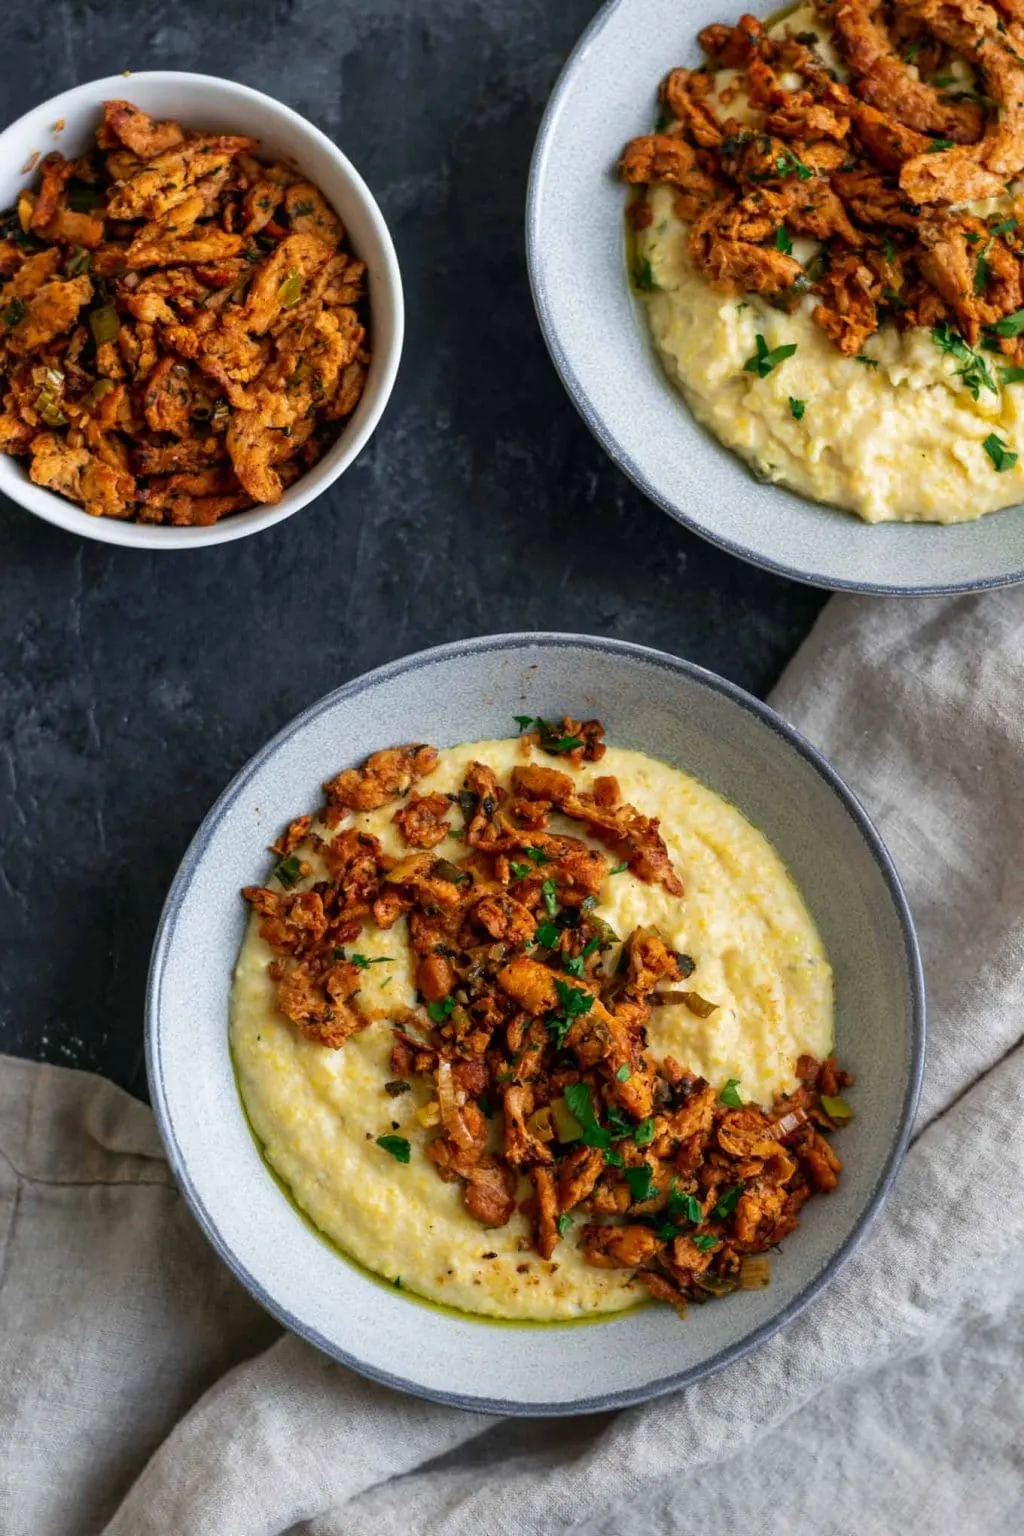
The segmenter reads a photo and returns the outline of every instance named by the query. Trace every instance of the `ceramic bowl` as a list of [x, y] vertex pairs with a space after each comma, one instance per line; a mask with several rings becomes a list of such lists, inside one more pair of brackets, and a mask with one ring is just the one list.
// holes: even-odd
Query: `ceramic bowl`
[[625, 191], [614, 172], [627, 140], [652, 129], [657, 86], [672, 67], [702, 62], [696, 33], [710, 22], [735, 20], [751, 6], [727, 0], [608, 0], [583, 34], [557, 82], [539, 132], [530, 175], [526, 223], [528, 260], [536, 309], [552, 358], [575, 405], [601, 444], [645, 494], [680, 522], [734, 554], [790, 578], [822, 586], [897, 594], [955, 592], [1008, 584], [1024, 579], [1024, 506], [955, 526], [895, 524], [869, 526], [848, 512], [821, 505], [776, 486], [759, 484], [744, 463], [695, 422], [681, 396], [667, 380], [648, 337], [646, 317], [627, 280], [624, 229]]
[[[764, 1341], [821, 1290], [861, 1238], [893, 1179], [908, 1137], [923, 1064], [923, 985], [911, 920], [892, 864], [862, 809], [819, 755], [767, 707], [708, 672], [664, 654], [620, 642], [565, 635], [513, 635], [464, 641], [393, 663], [331, 693], [288, 725], [234, 778], [198, 831], [171, 888], [156, 937], [147, 994], [147, 1049], [151, 1097], [172, 1169], [205, 1234], [241, 1281], [282, 1323], [339, 1360], [382, 1383], [449, 1404], [507, 1414], [554, 1415], [632, 1404], [692, 1382]], [[842, 1134], [843, 1178], [837, 1193], [813, 1203], [774, 1263], [772, 1286], [692, 1311], [683, 1323], [668, 1306], [650, 1306], [594, 1324], [506, 1325], [436, 1308], [375, 1280], [345, 1260], [303, 1221], [268, 1172], [242, 1112], [228, 1048], [228, 993], [246, 918], [238, 889], [266, 876], [266, 846], [295, 813], [319, 803], [321, 782], [343, 766], [396, 741], [425, 740], [441, 746], [514, 733], [513, 714], [602, 718], [612, 743], [637, 748], [694, 775], [739, 807], [779, 850], [809, 905], [835, 969], [838, 1055], [856, 1075], [856, 1119]]]
[[89, 516], [79, 505], [29, 481], [25, 460], [0, 455], [0, 493], [53, 524], [99, 541], [135, 547], [167, 550], [208, 546], [240, 538], [283, 521], [318, 496], [344, 472], [368, 440], [384, 411], [398, 371], [404, 326], [402, 282], [392, 240], [377, 203], [356, 168], [327, 136], [290, 108], [257, 91], [236, 82], [188, 72], [156, 71], [110, 77], [80, 85], [36, 107], [0, 134], [0, 207], [12, 206], [23, 187], [32, 185], [36, 173], [25, 171], [32, 158], [58, 148], [68, 158], [82, 152], [91, 141], [106, 99], [126, 98], [156, 118], [173, 117], [188, 128], [254, 135], [260, 140], [260, 155], [292, 159], [320, 188], [341, 217], [354, 251], [368, 266], [372, 359], [363, 396], [332, 447], [313, 468], [286, 489], [279, 502], [233, 514], [211, 527], [175, 528]]

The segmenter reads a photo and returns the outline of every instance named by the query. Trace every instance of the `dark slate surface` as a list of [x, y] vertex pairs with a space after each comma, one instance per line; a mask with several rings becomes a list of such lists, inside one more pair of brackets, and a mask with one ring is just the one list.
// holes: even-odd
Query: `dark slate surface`
[[378, 663], [441, 641], [500, 630], [557, 628], [624, 637], [688, 656], [761, 694], [767, 691], [819, 610], [823, 597], [746, 567], [684, 532], [629, 485], [590, 438], [558, 383], [534, 323], [522, 251], [522, 212], [529, 153], [545, 100], [566, 52], [597, 7], [584, 0], [181, 0], [172, 8], [146, 0], [9, 0], [0, 15], [3, 114], [9, 119], [68, 86], [127, 68], [193, 68], [236, 78], [285, 100], [339, 141], [368, 179], [392, 228], [407, 285], [408, 337], [398, 389], [373, 442], [335, 490], [275, 530], [215, 551], [157, 556], [102, 546], [54, 529], [7, 502], [0, 506], [0, 1049], [104, 1073], [143, 1095], [142, 996], [150, 946], [163, 895], [191, 835], [217, 792], [268, 736], [317, 696]]

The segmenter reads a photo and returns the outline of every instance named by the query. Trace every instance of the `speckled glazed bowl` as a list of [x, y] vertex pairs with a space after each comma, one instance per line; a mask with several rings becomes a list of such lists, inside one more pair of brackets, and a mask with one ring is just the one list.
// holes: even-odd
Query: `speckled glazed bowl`
[[[667, 655], [615, 641], [560, 635], [514, 635], [457, 642], [392, 664], [338, 689], [293, 721], [248, 764], [219, 798], [193, 841], [169, 894], [154, 947], [147, 999], [148, 1069], [152, 1100], [173, 1171], [204, 1232], [241, 1281], [283, 1323], [334, 1357], [380, 1382], [447, 1403], [502, 1413], [544, 1415], [580, 1412], [633, 1403], [693, 1382], [757, 1346], [812, 1299], [847, 1258], [882, 1202], [906, 1145], [921, 1074], [924, 1030], [922, 980], [911, 920], [891, 862], [863, 812], [824, 761], [771, 710], [715, 676]], [[652, 1305], [594, 1324], [512, 1325], [478, 1320], [419, 1302], [348, 1263], [307, 1225], [269, 1174], [242, 1112], [228, 1049], [228, 992], [246, 918], [239, 887], [265, 877], [266, 846], [295, 812], [318, 803], [325, 777], [386, 745], [415, 739], [445, 745], [515, 733], [512, 715], [565, 713], [601, 718], [613, 744], [638, 748], [694, 775], [738, 806], [780, 851], [811, 909], [835, 970], [838, 1055], [856, 1073], [855, 1120], [842, 1134], [843, 1179], [837, 1193], [812, 1204], [773, 1264], [773, 1285], [693, 1310], [683, 1323], [668, 1306]]]
[[82, 152], [95, 133], [105, 99], [126, 98], [156, 118], [174, 117], [188, 128], [253, 135], [261, 141], [260, 155], [292, 159], [321, 189], [344, 222], [353, 251], [367, 263], [372, 355], [364, 394], [333, 445], [315, 465], [286, 489], [278, 502], [234, 514], [209, 527], [170, 527], [89, 516], [80, 505], [29, 481], [26, 460], [0, 454], [0, 493], [53, 524], [99, 541], [158, 550], [205, 547], [235, 540], [279, 523], [312, 501], [344, 473], [371, 436], [387, 404], [397, 373], [403, 342], [404, 314], [401, 277], [391, 237], [375, 199], [355, 167], [325, 134], [284, 104], [238, 82], [188, 72], [146, 71], [127, 76], [117, 75], [78, 86], [36, 107], [0, 133], [0, 208], [12, 205], [23, 187], [33, 185], [37, 174], [26, 169], [33, 157], [58, 148], [67, 158]]
[[955, 526], [862, 523], [855, 515], [812, 502], [780, 487], [758, 483], [744, 463], [695, 422], [680, 394], [669, 384], [648, 337], [646, 315], [628, 287], [624, 230], [625, 192], [614, 173], [625, 142], [654, 125], [656, 87], [672, 67], [702, 62], [696, 33], [712, 21], [734, 21], [747, 9], [765, 17], [779, 8], [770, 0], [759, 6], [726, 0], [608, 0], [580, 39], [555, 87], [538, 135], [530, 178], [526, 224], [528, 258], [536, 310], [552, 357], [572, 400], [603, 447], [649, 497], [677, 520], [734, 554], [789, 577], [822, 586], [897, 594], [953, 592], [1003, 585], [1024, 580], [1024, 506]]

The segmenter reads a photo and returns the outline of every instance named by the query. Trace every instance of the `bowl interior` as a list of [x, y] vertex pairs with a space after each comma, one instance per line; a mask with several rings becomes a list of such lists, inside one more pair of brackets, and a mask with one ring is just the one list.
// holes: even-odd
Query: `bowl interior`
[[629, 289], [625, 267], [624, 190], [613, 173], [626, 141], [653, 128], [657, 86], [672, 67], [701, 63], [696, 33], [710, 22], [736, 19], [750, 6], [728, 0], [610, 0], [584, 34], [556, 86], [538, 137], [531, 174], [527, 216], [528, 257], [536, 307], [550, 351], [571, 397], [604, 447], [647, 495], [677, 519], [739, 556], [788, 576], [821, 585], [898, 593], [970, 589], [1024, 580], [1024, 506], [989, 515], [974, 523], [949, 527], [897, 524], [869, 526], [851, 514], [818, 505], [779, 487], [759, 484], [744, 464], [694, 421], [684, 401], [665, 377], [648, 338], [645, 317]]
[[151, 548], [179, 548], [232, 540], [282, 520], [317, 496], [355, 457], [379, 420], [397, 372], [403, 332], [403, 302], [397, 259], [383, 217], [362, 178], [332, 141], [286, 106], [244, 85], [207, 76], [169, 72], [144, 72], [127, 77], [115, 76], [76, 87], [31, 111], [0, 135], [0, 206], [10, 206], [36, 173], [24, 171], [32, 156], [58, 149], [68, 158], [85, 151], [101, 118], [104, 99], [125, 97], [154, 117], [174, 117], [191, 129], [251, 135], [260, 139], [260, 155], [292, 159], [321, 189], [344, 221], [354, 251], [367, 263], [372, 357], [364, 394], [333, 446], [315, 466], [285, 491], [279, 503], [234, 514], [211, 528], [166, 528], [91, 517], [74, 503], [29, 482], [24, 461], [0, 454], [0, 492], [58, 525], [104, 541]]
[[[641, 648], [575, 637], [537, 636], [464, 642], [394, 664], [320, 701], [271, 742], [231, 784], [200, 829], [171, 890], [156, 943], [150, 978], [147, 1029], [151, 1093], [173, 1168], [208, 1235], [244, 1283], [285, 1323], [332, 1354], [377, 1379], [441, 1400], [509, 1412], [560, 1413], [627, 1403], [682, 1384], [744, 1351], [780, 1324], [823, 1283], [876, 1207], [899, 1159], [912, 1112], [923, 1049], [918, 976], [909, 920], [884, 856], [860, 813], [824, 769], [764, 707], [707, 673]], [[814, 915], [835, 969], [838, 1053], [856, 1075], [856, 1121], [843, 1134], [844, 1178], [836, 1194], [813, 1205], [773, 1266], [773, 1286], [694, 1311], [683, 1325], [668, 1307], [650, 1307], [595, 1326], [517, 1325], [512, 1349], [507, 1326], [440, 1311], [378, 1284], [337, 1256], [303, 1223], [265, 1169], [243, 1116], [228, 1054], [227, 1027], [229, 984], [245, 921], [238, 888], [264, 875], [267, 844], [295, 813], [318, 802], [320, 782], [338, 769], [395, 740], [425, 740], [440, 745], [514, 733], [513, 714], [563, 712], [602, 718], [612, 742], [639, 748], [693, 774], [736, 804], [781, 852]]]

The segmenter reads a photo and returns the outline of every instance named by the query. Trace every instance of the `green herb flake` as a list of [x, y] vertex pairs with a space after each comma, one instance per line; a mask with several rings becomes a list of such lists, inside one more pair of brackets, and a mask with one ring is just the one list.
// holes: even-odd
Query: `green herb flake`
[[653, 1118], [646, 1118], [638, 1123], [633, 1132], [633, 1138], [636, 1145], [640, 1147], [649, 1145], [654, 1140], [656, 1126]]
[[616, 876], [624, 872], [628, 869], [628, 862], [622, 862], [609, 871], [609, 876]]
[[[961, 379], [974, 400], [978, 400], [982, 387], [998, 395], [998, 390], [983, 357], [966, 343], [957, 331], [944, 322], [931, 331], [933, 341], [944, 354], [951, 356], [963, 365], [954, 371]], [[1011, 315], [998, 323], [996, 329], [1017, 318]], [[1019, 311], [1019, 329], [1024, 331], [1024, 311]], [[1014, 329], [999, 332], [1005, 335], [1018, 334]]]
[[353, 953], [348, 959], [361, 970], [366, 970], [371, 966], [386, 963], [394, 963], [393, 957], [386, 956], [374, 958], [370, 958], [358, 953]]
[[793, 248], [792, 240], [783, 224], [776, 231], [774, 244], [777, 250], [787, 255], [791, 255]]
[[630, 1079], [631, 1073], [629, 1065], [625, 1063], [615, 1073], [616, 1080], [621, 1083], [625, 1083]]
[[555, 949], [559, 947], [560, 931], [552, 921], [543, 920], [538, 925], [535, 932], [536, 942], [544, 948]]
[[934, 138], [928, 147], [926, 153], [934, 153], [943, 152], [955, 147], [955, 141], [943, 138]]
[[692, 1238], [694, 1246], [701, 1252], [706, 1252], [718, 1246], [720, 1240], [712, 1234], [698, 1234]]
[[984, 294], [988, 286], [990, 278], [990, 268], [988, 258], [995, 240], [990, 238], [983, 250], [979, 253], [976, 265], [973, 289], [976, 296], [980, 296]]
[[888, 265], [892, 265], [895, 259], [896, 249], [894, 244], [891, 239], [885, 238], [883, 242], [883, 252], [885, 261]]
[[574, 1218], [567, 1212], [563, 1212], [557, 1219], [557, 1230], [560, 1238], [565, 1239], [574, 1224]]
[[798, 421], [802, 420], [804, 416], [806, 408], [806, 402], [800, 399], [793, 397], [789, 397], [788, 403], [791, 414], [794, 419]]
[[549, 856], [543, 849], [532, 847], [527, 847], [522, 850], [526, 857], [533, 863], [538, 865], [550, 862]]
[[533, 873], [531, 864], [510, 861], [509, 866], [510, 874], [514, 880], [521, 880]]
[[1006, 367], [1000, 369], [1000, 377], [1002, 384], [1007, 385], [1018, 383], [1024, 381], [1024, 367]]
[[428, 1016], [435, 1024], [442, 1024], [451, 1016], [455, 1007], [455, 999], [449, 995], [442, 1000], [428, 1002], [427, 1007]]
[[730, 1078], [720, 1092], [719, 1096], [720, 1102], [731, 1108], [742, 1108], [744, 1103], [738, 1091], [740, 1079], [736, 1078]]
[[26, 312], [26, 307], [20, 298], [14, 297], [3, 309], [1, 318], [5, 327], [11, 329], [23, 319]]
[[878, 360], [869, 357], [863, 354], [859, 354], [855, 356], [855, 361], [876, 370], [879, 365]]
[[792, 151], [786, 150], [776, 158], [775, 165], [779, 176], [784, 178], [793, 174], [797, 175], [800, 180], [805, 181], [813, 178], [813, 171], [796, 157]]
[[542, 883], [542, 894], [546, 909], [550, 917], [554, 917], [558, 911], [556, 882], [549, 878]]
[[743, 1183], [739, 1182], [728, 1187], [718, 1199], [712, 1209], [712, 1215], [723, 1219], [733, 1214], [736, 1208], [744, 1187]]
[[1015, 230], [1018, 226], [1018, 220], [1012, 217], [1000, 221], [990, 226], [990, 231], [993, 236], [1004, 236]]
[[651, 1167], [645, 1163], [635, 1167], [625, 1168], [625, 1176], [630, 1192], [633, 1203], [642, 1203], [650, 1198], [654, 1190], [654, 1182]]
[[702, 1219], [703, 1214], [701, 1204], [694, 1194], [681, 1192], [673, 1181], [670, 1191], [667, 1209], [670, 1217], [675, 1221], [684, 1220], [694, 1225], [698, 1225]]
[[657, 291], [659, 285], [655, 282], [651, 263], [649, 259], [643, 259], [634, 272], [634, 284], [638, 291], [645, 292]]
[[1012, 338], [1020, 335], [1024, 330], [1024, 308], [1002, 318], [994, 324], [992, 328], [999, 336]]
[[402, 1279], [401, 1275], [396, 1275], [393, 1280], [392, 1283], [395, 1288], [399, 1290], [403, 1289]]
[[990, 434], [984, 441], [982, 446], [991, 459], [997, 473], [1003, 473], [1012, 469], [1018, 463], [1018, 455], [1009, 449], [1006, 443], [994, 434]]
[[402, 1164], [409, 1164], [411, 1153], [410, 1142], [405, 1137], [388, 1134], [376, 1138], [376, 1144]]
[[297, 856], [293, 855], [280, 861], [274, 869], [273, 874], [286, 889], [291, 889], [301, 877], [301, 861]]
[[599, 1125], [595, 1112], [590, 1085], [582, 1081], [566, 1086], [564, 1097], [570, 1113], [580, 1125], [582, 1142], [586, 1145], [598, 1148], [605, 1152], [606, 1161], [616, 1166], [621, 1166], [621, 1157], [610, 1149], [611, 1133]]
[[748, 359], [744, 365], [744, 371], [754, 373], [760, 378], [765, 378], [782, 362], [793, 355], [797, 350], [797, 344], [785, 344], [770, 350], [763, 335], [759, 333], [755, 336], [756, 352], [754, 356]]

